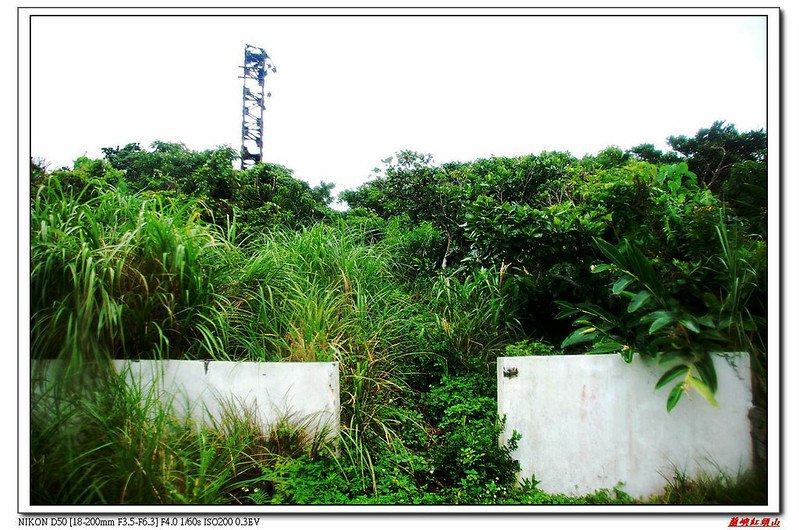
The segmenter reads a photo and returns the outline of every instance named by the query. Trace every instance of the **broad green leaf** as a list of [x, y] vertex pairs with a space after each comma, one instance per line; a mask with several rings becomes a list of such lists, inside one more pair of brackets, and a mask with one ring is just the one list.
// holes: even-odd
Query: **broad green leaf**
[[585, 353], [590, 354], [603, 354], [620, 351], [624, 348], [623, 344], [617, 341], [610, 339], [603, 339], [592, 346], [592, 348]]
[[696, 322], [705, 327], [711, 328], [715, 328], [715, 324], [711, 315], [708, 314], [701, 317], [696, 317]]
[[631, 283], [632, 283], [633, 279], [628, 277], [622, 277], [615, 282], [612, 288], [612, 292], [617, 295], [621, 292]]
[[576, 330], [564, 339], [560, 347], [563, 348], [575, 344], [592, 341], [596, 336], [596, 328], [592, 327], [584, 327]]
[[691, 376], [690, 381], [691, 386], [697, 390], [712, 406], [717, 407], [719, 406], [715, 398], [714, 393], [709, 386], [699, 379]]
[[688, 371], [688, 366], [682, 364], [671, 368], [662, 375], [655, 385], [655, 389], [659, 389], [676, 378], [684, 374]]
[[613, 268], [613, 266], [609, 264], [601, 264], [593, 266], [592, 265], [591, 272], [596, 273], [600, 273], [609, 270]]
[[643, 284], [649, 288], [657, 296], [662, 295], [663, 289], [660, 280], [655, 271], [650, 260], [635, 246], [629, 243], [628, 257], [631, 264], [631, 269]]
[[696, 333], [699, 333], [699, 329], [694, 321], [690, 318], [684, 318], [679, 320], [680, 323], [688, 329]]
[[697, 370], [703, 381], [707, 384], [711, 391], [715, 393], [718, 386], [717, 376], [711, 355], [705, 355], [703, 359], [695, 364]]
[[677, 404], [682, 396], [683, 392], [683, 385], [685, 385], [681, 382], [676, 385], [672, 389], [669, 394], [666, 405], [667, 409], [667, 412], [670, 412]]
[[717, 307], [720, 303], [717, 297], [712, 293], [703, 293], [702, 297], [706, 307]]
[[715, 350], [710, 350], [706, 349], [703, 351], [718, 351], [718, 348], [723, 348], [723, 345], [727, 342], [724, 336], [716, 329], [707, 329], [702, 331], [701, 339], [707, 343], [715, 342], [721, 345]]
[[658, 359], [658, 364], [666, 364], [680, 358], [681, 356], [680, 351], [676, 350], [672, 350], [667, 352], [661, 353]]
[[657, 310], [649, 313], [641, 317], [641, 321], [646, 322], [650, 322], [662, 317], [668, 316], [672, 316], [672, 313], [669, 311], [661, 310]]
[[603, 254], [614, 264], [620, 267], [625, 268], [625, 262], [618, 250], [617, 251], [616, 247], [605, 241], [599, 238], [594, 238], [594, 242]]
[[624, 346], [619, 352], [623, 360], [628, 364], [632, 362], [634, 355], [634, 351], [633, 349], [626, 346]]
[[628, 300], [633, 300], [631, 299], [635, 298], [635, 293], [631, 293], [630, 291], [623, 291], [619, 293], [619, 296]]
[[563, 302], [559, 301], [555, 303], [562, 309], [556, 316], [557, 319], [560, 319], [572, 316], [581, 312], [576, 306]]
[[635, 296], [635, 294], [631, 292], [627, 291], [621, 291], [621, 292], [617, 294], [621, 297], [631, 301]]
[[638, 292], [629, 304], [627, 309], [628, 313], [632, 313], [639, 309], [651, 296], [650, 291], [643, 290]]
[[648, 332], [651, 334], [655, 332], [674, 321], [674, 318], [670, 315], [664, 316], [658, 318], [651, 324]]

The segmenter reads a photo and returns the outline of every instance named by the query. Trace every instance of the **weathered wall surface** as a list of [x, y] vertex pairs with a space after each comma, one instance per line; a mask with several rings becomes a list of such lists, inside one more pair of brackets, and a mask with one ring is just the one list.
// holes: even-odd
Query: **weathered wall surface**
[[301, 363], [194, 361], [169, 360], [165, 361], [114, 361], [117, 371], [126, 374], [127, 381], [140, 385], [145, 392], [154, 387], [162, 402], [171, 402], [175, 414], [204, 422], [220, 419], [226, 410], [252, 411], [263, 426], [267, 427], [284, 418], [306, 427], [315, 432], [325, 428], [330, 437], [337, 436], [339, 421], [339, 380], [338, 363]]
[[[635, 497], [659, 494], [676, 470], [694, 476], [700, 469], [712, 473], [720, 469], [733, 475], [752, 466], [752, 446], [748, 413], [751, 406], [751, 380], [748, 355], [737, 355], [715, 358], [719, 387], [716, 395], [719, 407], [715, 408], [694, 391], [687, 393], [670, 413], [665, 410], [666, 398], [673, 384], [655, 391], [653, 387], [665, 369], [637, 358], [630, 365], [615, 355], [504, 357], [498, 359], [498, 403], [500, 417], [507, 416], [503, 444], [515, 430], [523, 435], [514, 456], [522, 466], [520, 478], [535, 476], [541, 489], [548, 492], [580, 495], [624, 483], [621, 489]], [[518, 373], [510, 378], [504, 374], [515, 369]]]

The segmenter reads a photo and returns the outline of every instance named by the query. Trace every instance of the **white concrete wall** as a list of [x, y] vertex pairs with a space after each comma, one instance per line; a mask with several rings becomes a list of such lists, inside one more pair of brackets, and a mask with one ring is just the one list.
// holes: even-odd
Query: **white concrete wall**
[[[340, 418], [339, 367], [337, 362], [298, 363], [197, 361], [172, 360], [162, 361], [144, 360], [140, 361], [116, 360], [112, 364], [118, 373], [124, 374], [128, 384], [141, 387], [143, 402], [155, 398], [164, 405], [169, 405], [176, 417], [191, 418], [199, 423], [208, 424], [221, 419], [226, 412], [239, 413], [251, 412], [264, 430], [284, 419], [313, 433], [324, 432], [330, 440], [338, 437]], [[57, 405], [58, 398], [53, 393], [55, 383], [61, 377], [59, 361], [31, 362], [33, 376], [31, 390], [40, 411], [45, 411]]]
[[[545, 492], [581, 495], [624, 483], [621, 489], [634, 497], [645, 497], [661, 492], [676, 470], [695, 476], [701, 469], [712, 474], [719, 469], [734, 475], [752, 465], [752, 448], [748, 413], [751, 406], [751, 379], [748, 355], [715, 358], [719, 384], [716, 396], [719, 405], [716, 409], [694, 391], [685, 395], [670, 413], [666, 411], [666, 398], [674, 383], [655, 391], [653, 387], [665, 369], [637, 358], [629, 365], [616, 354], [566, 356], [500, 357], [497, 364], [499, 415], [507, 417], [502, 443], [516, 430], [523, 436], [513, 456], [521, 463], [520, 479], [535, 476]], [[515, 377], [504, 377], [504, 371], [515, 369], [519, 372]]]
[[162, 402], [171, 403], [175, 414], [184, 417], [190, 417], [202, 423], [220, 419], [226, 410], [252, 410], [263, 427], [267, 428], [283, 418], [288, 418], [291, 422], [306, 426], [313, 433], [325, 428], [329, 438], [337, 437], [339, 424], [339, 378], [338, 363], [299, 363], [192, 361], [175, 360], [159, 361], [118, 361], [113, 362], [119, 373], [125, 373], [128, 381], [141, 386], [143, 391], [154, 390]]

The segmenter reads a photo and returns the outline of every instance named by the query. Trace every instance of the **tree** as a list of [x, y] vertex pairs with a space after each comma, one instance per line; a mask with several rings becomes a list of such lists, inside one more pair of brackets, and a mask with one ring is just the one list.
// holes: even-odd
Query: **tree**
[[333, 200], [332, 191], [336, 184], [322, 181], [320, 184], [312, 189], [313, 196], [320, 202], [328, 206]]
[[678, 136], [670, 136], [667, 141], [673, 149], [686, 157], [690, 170], [697, 174], [700, 183], [704, 184], [717, 193], [721, 192], [734, 164], [746, 160], [765, 162], [767, 157], [767, 137], [764, 129], [739, 133], [734, 125], [717, 120], [708, 128], [699, 130], [694, 137]]
[[736, 214], [747, 222], [749, 230], [765, 237], [767, 230], [767, 163], [747, 160], [733, 165], [729, 177], [723, 185], [723, 195], [728, 205], [734, 210]]
[[661, 164], [675, 164], [683, 160], [677, 153], [673, 152], [664, 153], [660, 150], [650, 143], [645, 143], [634, 147], [626, 151], [626, 154], [630, 157], [656, 165]]
[[242, 172], [233, 171], [238, 175], [238, 186], [233, 197], [238, 220], [243, 232], [253, 233], [278, 224], [295, 228], [306, 226], [327, 218], [333, 214], [329, 206], [331, 198], [330, 194], [333, 184], [323, 183], [313, 189], [304, 181], [294, 178], [292, 170], [278, 164], [266, 163], [259, 163]]
[[116, 169], [125, 172], [125, 179], [133, 189], [168, 190], [181, 190], [189, 194], [197, 191], [198, 187], [191, 177], [199, 169], [208, 163], [214, 152], [209, 150], [198, 152], [190, 150], [182, 143], [167, 142], [156, 140], [151, 145], [151, 151], [144, 150], [138, 143], [129, 143], [122, 148], [116, 147], [106, 147], [102, 149], [106, 160]]
[[203, 165], [192, 173], [189, 178], [199, 190], [206, 191], [212, 199], [232, 199], [237, 185], [236, 177], [237, 173], [233, 168], [232, 162], [238, 155], [236, 151], [229, 147], [220, 147], [212, 151]]

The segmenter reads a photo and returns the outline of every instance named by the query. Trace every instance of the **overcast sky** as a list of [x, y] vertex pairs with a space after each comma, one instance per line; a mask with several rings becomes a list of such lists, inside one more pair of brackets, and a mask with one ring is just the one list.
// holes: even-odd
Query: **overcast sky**
[[32, 155], [49, 161], [51, 169], [70, 164], [79, 156], [101, 157], [100, 148], [137, 142], [147, 147], [154, 139], [184, 143], [195, 150], [227, 145], [239, 150], [241, 123], [241, 66], [245, 43], [265, 48], [279, 71], [268, 76], [266, 90], [272, 93], [265, 112], [265, 160], [293, 168], [295, 176], [314, 184], [322, 180], [336, 183], [335, 193], [359, 185], [383, 159], [404, 148], [433, 154], [436, 163], [564, 149], [579, 157], [613, 144], [625, 148], [651, 142], [665, 150], [669, 134], [691, 134], [719, 119], [734, 123], [740, 131], [766, 127], [766, 17], [284, 17], [34, 17], [32, 25]]

